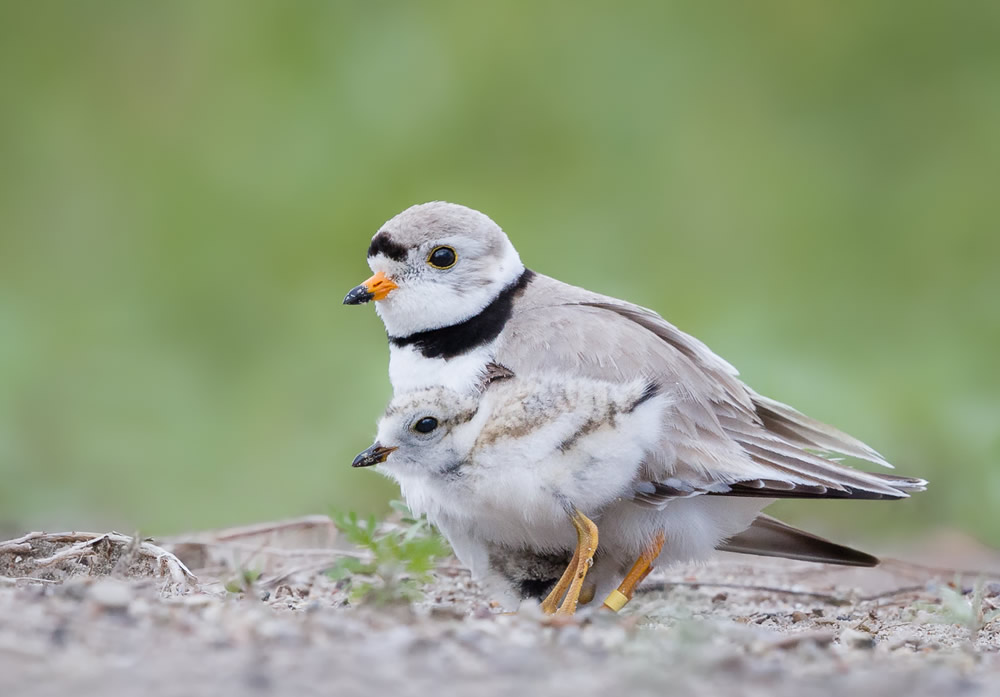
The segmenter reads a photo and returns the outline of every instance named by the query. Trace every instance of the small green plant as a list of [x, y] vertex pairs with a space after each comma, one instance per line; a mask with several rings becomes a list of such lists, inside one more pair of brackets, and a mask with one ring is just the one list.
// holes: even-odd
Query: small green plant
[[940, 590], [942, 614], [948, 623], [964, 625], [971, 633], [976, 634], [995, 619], [1000, 618], [1000, 610], [991, 609], [985, 600], [985, 585], [981, 579], [973, 586], [972, 593], [967, 596], [960, 591], [962, 585], [958, 585], [958, 590], [948, 586], [942, 586]]
[[240, 569], [237, 576], [230, 580], [225, 585], [225, 589], [232, 594], [249, 593], [254, 587], [254, 585], [261, 575], [261, 571], [249, 569]]
[[937, 589], [940, 600], [940, 604], [918, 603], [912, 607], [912, 618], [919, 621], [921, 615], [924, 621], [933, 623], [952, 624], [966, 627], [974, 636], [993, 621], [1000, 619], [1000, 610], [991, 607], [989, 602], [985, 599], [985, 585], [981, 579], [972, 588], [971, 593], [962, 593], [962, 581], [957, 577], [953, 584], [942, 585]]
[[374, 516], [360, 520], [355, 512], [332, 514], [333, 522], [347, 540], [367, 552], [364, 558], [345, 556], [326, 572], [333, 580], [346, 581], [351, 602], [367, 602], [379, 605], [420, 600], [423, 595], [420, 588], [430, 580], [436, 561], [450, 553], [447, 543], [425, 518], [415, 519], [402, 502], [394, 501], [389, 505], [403, 516], [398, 525], [380, 525]]

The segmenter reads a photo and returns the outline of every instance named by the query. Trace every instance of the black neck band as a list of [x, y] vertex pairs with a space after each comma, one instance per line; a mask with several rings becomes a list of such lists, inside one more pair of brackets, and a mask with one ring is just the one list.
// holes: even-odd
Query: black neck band
[[503, 289], [492, 302], [476, 315], [460, 323], [442, 328], [415, 333], [405, 337], [389, 337], [390, 344], [395, 347], [403, 347], [413, 345], [424, 357], [449, 359], [463, 354], [496, 338], [503, 329], [513, 312], [513, 301], [527, 286], [536, 274], [526, 268], [523, 273], [512, 283]]

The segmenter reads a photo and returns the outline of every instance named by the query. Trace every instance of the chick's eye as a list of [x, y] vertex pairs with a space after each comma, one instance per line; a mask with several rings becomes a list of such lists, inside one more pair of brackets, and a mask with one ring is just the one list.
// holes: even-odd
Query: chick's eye
[[420, 433], [427, 434], [434, 430], [438, 427], [438, 420], [432, 417], [424, 417], [415, 423], [413, 427], [414, 430]]
[[431, 251], [427, 260], [429, 264], [438, 269], [447, 269], [453, 266], [457, 260], [457, 254], [453, 248], [446, 246], [438, 246]]

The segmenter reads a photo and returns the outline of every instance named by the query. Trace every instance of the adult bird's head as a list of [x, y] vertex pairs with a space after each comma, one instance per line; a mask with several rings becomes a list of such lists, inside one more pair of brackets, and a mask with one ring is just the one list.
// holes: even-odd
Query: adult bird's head
[[524, 273], [524, 267], [515, 249], [501, 228], [486, 215], [464, 206], [443, 202], [431, 202], [410, 207], [386, 222], [374, 236], [368, 250], [368, 263], [373, 273], [370, 278], [351, 290], [344, 299], [344, 304], [352, 305], [375, 301], [376, 309], [391, 337], [405, 337], [421, 332], [458, 324], [478, 314]]

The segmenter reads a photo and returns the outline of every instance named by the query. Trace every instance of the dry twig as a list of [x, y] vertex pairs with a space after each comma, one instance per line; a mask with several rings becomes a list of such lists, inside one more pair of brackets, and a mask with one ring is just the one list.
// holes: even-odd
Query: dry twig
[[[135, 538], [115, 532], [106, 533], [70, 532], [53, 533], [33, 532], [20, 538], [6, 542], [0, 543], [0, 552], [30, 553], [33, 548], [32, 542], [43, 541], [54, 544], [72, 544], [70, 546], [42, 559], [33, 560], [33, 566], [40, 569], [73, 559], [79, 559], [93, 552], [93, 547], [106, 542], [128, 548], [135, 544]], [[167, 576], [175, 583], [182, 585], [198, 581], [195, 575], [173, 554], [147, 540], [142, 540], [135, 549], [135, 555], [153, 560], [156, 571], [162, 576]], [[29, 545], [27, 551], [22, 548], [25, 544]]]
[[29, 583], [53, 584], [58, 583], [56, 580], [33, 577], [16, 577], [0, 576], [0, 585], [11, 586], [19, 585]]

